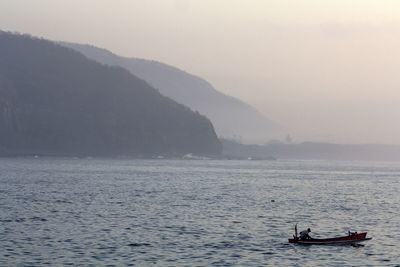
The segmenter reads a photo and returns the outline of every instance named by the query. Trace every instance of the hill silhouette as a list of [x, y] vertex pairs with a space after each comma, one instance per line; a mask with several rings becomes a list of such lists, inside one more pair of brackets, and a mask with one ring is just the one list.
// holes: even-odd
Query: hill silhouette
[[282, 136], [283, 127], [267, 118], [251, 106], [236, 98], [224, 94], [218, 91], [209, 83], [203, 79], [174, 67], [166, 64], [154, 61], [142, 59], [121, 57], [105, 49], [99, 48], [89, 45], [85, 45], [70, 43], [61, 43], [61, 44], [74, 49], [82, 53], [89, 58], [93, 59], [104, 64], [120, 66], [125, 68], [135, 75], [143, 79], [156, 88], [164, 95], [173, 99], [207, 116], [212, 122], [218, 135], [227, 138], [237, 137], [241, 138], [243, 142], [250, 143], [263, 143], [271, 139]]
[[120, 67], [103, 65], [87, 58], [74, 50], [56, 44], [46, 40], [0, 31], [0, 154], [29, 154], [111, 156], [115, 155], [146, 156], [163, 154], [180, 155], [188, 153], [218, 155], [222, 148], [211, 123], [207, 118], [162, 95], [146, 82]]

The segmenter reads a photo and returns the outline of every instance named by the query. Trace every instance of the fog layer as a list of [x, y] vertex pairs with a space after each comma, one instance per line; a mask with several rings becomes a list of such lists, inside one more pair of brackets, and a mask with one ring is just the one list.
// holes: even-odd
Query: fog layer
[[0, 24], [3, 30], [24, 32], [52, 39], [90, 44], [110, 49], [121, 55], [139, 57], [161, 61], [203, 77], [224, 93], [243, 99], [272, 119], [286, 126], [295, 142], [307, 140], [346, 143], [385, 143], [400, 144], [400, 126], [397, 122], [400, 112], [400, 77], [397, 73], [400, 56], [400, 1], [361, 0], [292, 1], [286, 0], [266, 1], [212, 0], [190, 1], [158, 0], [129, 1], [119, 0], [108, 1], [98, 0], [62, 0], [58, 1], [42, 0], [31, 1], [1, 0], [0, 5]]

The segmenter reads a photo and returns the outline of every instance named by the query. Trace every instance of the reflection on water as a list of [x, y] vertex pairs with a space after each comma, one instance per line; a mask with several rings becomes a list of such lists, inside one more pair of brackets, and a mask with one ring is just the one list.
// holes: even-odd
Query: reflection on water
[[[0, 265], [14, 265], [73, 264], [187, 266], [231, 265], [246, 266], [262, 265], [281, 266], [305, 265], [310, 266], [395, 266], [400, 263], [400, 249], [396, 246], [400, 240], [400, 165], [392, 163], [335, 162], [313, 161], [208, 161], [64, 159], [3, 159], [0, 164]], [[311, 227], [313, 237], [332, 237], [345, 234], [349, 231], [368, 231], [373, 240], [366, 242], [364, 247], [338, 246], [300, 246], [287, 243], [287, 238], [292, 236], [294, 223], [299, 223], [299, 229]]]

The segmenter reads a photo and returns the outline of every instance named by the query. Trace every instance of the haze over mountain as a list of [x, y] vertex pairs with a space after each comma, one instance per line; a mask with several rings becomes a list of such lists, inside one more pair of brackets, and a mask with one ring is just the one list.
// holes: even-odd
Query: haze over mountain
[[143, 80], [136, 77], [121, 67], [103, 65], [87, 58], [74, 50], [60, 46], [52, 42], [23, 35], [18, 35], [0, 31], [0, 154], [29, 154], [110, 156], [118, 155], [139, 156], [164, 155], [180, 155], [188, 153], [218, 155], [221, 151], [221, 146], [209, 119], [162, 95]]
[[218, 91], [209, 83], [204, 79], [188, 73], [177, 68], [163, 63], [149, 60], [134, 58], [121, 57], [105, 49], [98, 48], [90, 45], [85, 45], [63, 42], [61, 44], [74, 49], [82, 53], [86, 56], [99, 62], [104, 64], [120, 66], [127, 69], [133, 74], [143, 79], [156, 88], [164, 95], [169, 97], [207, 116], [212, 122], [218, 135], [227, 138], [232, 138], [239, 139], [246, 143], [264, 143], [271, 139], [284, 137], [283, 127], [272, 121], [264, 116], [253, 107], [236, 98], [224, 94]]
[[151, 59], [171, 65], [202, 77], [223, 93], [238, 98], [254, 107], [266, 116], [283, 125], [295, 142], [309, 141], [348, 144], [400, 144], [400, 125], [397, 121], [400, 113], [400, 76], [398, 70], [400, 55], [400, 22], [400, 1], [363, 0], [304, 0], [300, 1], [286, 0], [196, 0], [116, 0], [110, 1], [88, 0], [57, 0], [39, 0], [31, 1], [1, 0], [0, 5], [0, 27], [10, 31], [25, 32], [48, 39], [95, 45], [106, 48], [121, 56]]

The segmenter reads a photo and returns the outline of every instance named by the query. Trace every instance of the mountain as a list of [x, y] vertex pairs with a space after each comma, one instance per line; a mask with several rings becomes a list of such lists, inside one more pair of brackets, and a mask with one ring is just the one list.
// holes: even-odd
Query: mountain
[[173, 99], [207, 116], [212, 122], [218, 135], [226, 138], [239, 137], [245, 142], [249, 143], [253, 142], [260, 143], [264, 143], [270, 139], [282, 136], [282, 127], [264, 116], [251, 106], [233, 97], [223, 94], [218, 91], [209, 83], [203, 79], [163, 63], [143, 59], [122, 57], [114, 54], [108, 50], [99, 48], [93, 46], [69, 43], [60, 43], [63, 45], [74, 49], [82, 53], [89, 58], [104, 64], [120, 66], [127, 69], [133, 74], [143, 79], [156, 88], [164, 95]]
[[72, 155], [107, 156], [120, 156], [182, 155], [189, 153], [211, 155], [219, 155], [222, 148], [211, 123], [207, 118], [164, 96], [146, 82], [120, 67], [103, 65], [87, 58], [80, 53], [49, 41], [22, 35], [0, 32], [0, 153], [10, 155], [21, 154]]

